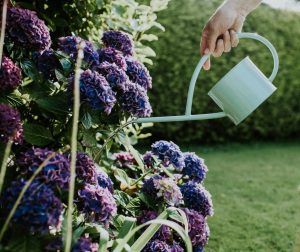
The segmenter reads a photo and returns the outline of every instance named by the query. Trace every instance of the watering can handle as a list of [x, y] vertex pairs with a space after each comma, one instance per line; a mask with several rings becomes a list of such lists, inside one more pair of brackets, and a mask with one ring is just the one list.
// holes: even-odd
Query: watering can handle
[[[269, 79], [272, 82], [275, 78], [277, 74], [279, 67], [279, 58], [275, 48], [274, 47], [267, 39], [257, 34], [253, 33], [237, 33], [238, 37], [238, 38], [242, 39], [243, 38], [248, 38], [260, 41], [262, 43], [266, 46], [267, 46], [273, 56], [274, 64], [272, 73]], [[187, 101], [185, 115], [191, 115], [193, 96], [196, 82], [199, 74], [204, 64], [210, 56], [208, 55], [204, 55], [200, 60], [194, 71], [192, 78], [190, 82]]]

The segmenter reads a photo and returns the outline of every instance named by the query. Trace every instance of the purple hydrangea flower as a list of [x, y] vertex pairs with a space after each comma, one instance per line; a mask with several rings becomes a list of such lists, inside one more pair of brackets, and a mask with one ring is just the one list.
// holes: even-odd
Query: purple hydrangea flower
[[143, 250], [141, 251], [146, 252], [171, 252], [171, 247], [165, 242], [158, 239], [156, 239], [147, 243], [147, 244]]
[[97, 175], [97, 182], [100, 187], [105, 188], [107, 188], [113, 195], [114, 190], [113, 187], [113, 183], [111, 179], [106, 174], [102, 172], [98, 172]]
[[102, 39], [102, 41], [106, 47], [111, 47], [122, 52], [125, 56], [132, 56], [133, 54], [133, 42], [129, 35], [129, 34], [119, 31], [111, 31], [113, 30], [105, 32], [104, 33]]
[[212, 216], [213, 214], [213, 206], [210, 193], [200, 184], [191, 181], [187, 183], [186, 183], [181, 186], [181, 191], [183, 196], [184, 202], [186, 207], [193, 209], [200, 212], [203, 216]]
[[76, 60], [78, 52], [78, 46], [82, 41], [85, 42], [85, 46], [83, 50], [84, 54], [84, 61], [90, 65], [92, 67], [97, 66], [99, 63], [99, 56], [92, 43], [79, 37], [73, 36], [69, 36], [65, 37], [62, 37], [58, 39], [58, 43], [59, 49], [70, 57], [71, 59]]
[[131, 153], [127, 152], [118, 152], [120, 153], [115, 153], [114, 156], [116, 159], [116, 165], [119, 167], [123, 168], [127, 168], [131, 167], [131, 166], [136, 164], [136, 161], [134, 157]]
[[0, 70], [0, 91], [7, 91], [15, 89], [20, 85], [22, 80], [22, 76], [21, 69], [15, 64], [13, 62], [10, 58], [4, 56], [2, 62], [2, 66]]
[[41, 51], [50, 48], [51, 42], [50, 34], [48, 28], [43, 21], [38, 18], [35, 12], [26, 9], [16, 8], [9, 8], [7, 12], [7, 33], [12, 40], [21, 47], [36, 51]]
[[105, 62], [114, 63], [119, 67], [125, 71], [126, 71], [127, 67], [125, 59], [120, 52], [114, 49], [114, 48], [109, 47], [107, 48], [103, 48], [98, 50], [99, 58], [100, 63]]
[[99, 248], [99, 244], [97, 243], [93, 243], [89, 237], [82, 237], [78, 239], [78, 240], [73, 247], [71, 251], [74, 252], [97, 252]]
[[155, 162], [154, 158], [153, 157], [153, 153], [150, 151], [148, 151], [144, 154], [143, 159], [144, 163], [147, 168], [152, 168], [154, 166]]
[[56, 237], [50, 241], [45, 248], [45, 251], [48, 252], [57, 252], [62, 251], [63, 246], [62, 237]]
[[[36, 179], [51, 186], [60, 188], [62, 190], [68, 190], [69, 183], [70, 177], [70, 168], [69, 161], [67, 157], [61, 154], [57, 153], [54, 157], [49, 160], [43, 168], [41, 172], [37, 175]], [[36, 171], [36, 170], [43, 162], [49, 155], [53, 154], [53, 150], [37, 148], [32, 147], [32, 148], [25, 152], [20, 154], [19, 158], [17, 159], [17, 163], [21, 169], [21, 174], [29, 176]]]
[[161, 180], [163, 177], [159, 175], [155, 175], [146, 180], [145, 181], [142, 187], [141, 191], [146, 194], [153, 199], [155, 199], [157, 197], [157, 193], [158, 191], [155, 186], [154, 182], [157, 180]]
[[180, 244], [175, 241], [173, 241], [173, 243], [171, 247], [171, 252], [184, 252], [184, 248], [181, 246], [180, 245]]
[[86, 184], [84, 189], [78, 191], [78, 208], [83, 214], [84, 212], [88, 221], [95, 222], [95, 221], [101, 223], [108, 228], [111, 217], [115, 215], [117, 211], [117, 208], [115, 200], [113, 196], [107, 188], [103, 188], [97, 185]]
[[[110, 114], [112, 109], [116, 102], [115, 94], [112, 90], [110, 86], [104, 77], [97, 72], [96, 71], [92, 71], [88, 69], [82, 72], [80, 78], [80, 84], [81, 100], [89, 103], [93, 109], [101, 110], [105, 112], [106, 114]], [[70, 97], [73, 97], [72, 94], [74, 83], [74, 75], [69, 80], [69, 87], [68, 89]]]
[[125, 71], [118, 67], [115, 63], [104, 62], [95, 68], [100, 74], [104, 76], [110, 85], [113, 89], [113, 90], [117, 90], [124, 91], [126, 87], [126, 83], [129, 81], [128, 77], [125, 72]]
[[188, 220], [189, 230], [189, 236], [191, 240], [194, 247], [199, 246], [203, 247], [207, 244], [210, 232], [209, 229], [206, 219], [202, 214], [194, 210], [186, 208], [181, 209], [184, 211], [186, 215]]
[[[25, 193], [12, 219], [13, 225], [19, 225], [26, 229], [30, 232], [35, 232], [48, 233], [52, 229], [59, 230], [61, 226], [63, 206], [60, 200], [56, 197], [54, 193], [47, 185], [39, 183], [38, 181], [33, 181]], [[25, 180], [19, 180], [11, 183], [10, 187], [7, 188], [3, 195], [1, 199], [1, 204], [4, 208], [5, 216], [11, 210], [18, 196], [25, 184]]]
[[46, 79], [54, 80], [55, 82], [56, 78], [55, 69], [59, 68], [60, 67], [60, 63], [58, 59], [55, 54], [54, 50], [53, 49], [49, 49], [42, 52], [38, 52], [34, 53], [33, 57], [35, 62], [37, 66], [38, 71], [41, 72]]
[[158, 197], [156, 198], [163, 198], [168, 205], [175, 206], [179, 205], [182, 199], [182, 195], [180, 189], [174, 180], [168, 177], [160, 179], [157, 179], [153, 181], [155, 189], [157, 190], [156, 196]]
[[127, 57], [126, 60], [127, 67], [127, 71], [126, 72], [132, 82], [136, 83], [141, 86], [146, 90], [152, 88], [152, 79], [147, 68], [144, 65], [133, 58], [131, 57]]
[[93, 160], [85, 153], [77, 153], [76, 162], [76, 177], [80, 180], [86, 183], [92, 184], [96, 184], [97, 182], [97, 173], [96, 166]]
[[183, 169], [184, 165], [184, 158], [182, 153], [177, 145], [172, 142], [164, 141], [163, 139], [152, 144], [152, 153], [157, 156], [162, 161], [165, 166], [167, 166], [171, 164], [176, 168], [176, 170], [180, 171]]
[[203, 181], [208, 170], [206, 165], [204, 164], [204, 160], [200, 158], [194, 153], [184, 153], [184, 161], [185, 165], [182, 171], [182, 174], [185, 176], [189, 176], [189, 178], [194, 180], [196, 182], [201, 182]]
[[[161, 227], [156, 233], [153, 237], [152, 239], [159, 239], [163, 241], [167, 241], [171, 239], [172, 235], [172, 231], [171, 228], [165, 225], [162, 225]], [[157, 218], [158, 217], [158, 213], [154, 211], [142, 211], [140, 215], [137, 218], [138, 225], [139, 224], [143, 224], [151, 220], [153, 220]]]
[[141, 117], [145, 117], [150, 116], [152, 112], [152, 108], [149, 102], [149, 99], [145, 90], [140, 86], [130, 82], [128, 82], [126, 86], [126, 88], [125, 92], [121, 95], [120, 100], [120, 104], [122, 109], [127, 112], [131, 114], [132, 116]]
[[2, 103], [0, 103], [0, 141], [6, 143], [7, 143], [10, 138], [12, 138], [13, 142], [16, 143], [21, 144], [23, 141], [23, 129], [21, 121], [19, 112], [15, 109], [6, 104]]

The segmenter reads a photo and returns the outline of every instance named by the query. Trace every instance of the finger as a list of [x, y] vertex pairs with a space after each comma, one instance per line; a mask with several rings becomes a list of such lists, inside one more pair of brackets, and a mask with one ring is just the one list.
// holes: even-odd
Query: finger
[[230, 52], [231, 48], [231, 39], [229, 31], [226, 31], [223, 36], [224, 44], [224, 52]]
[[[210, 54], [210, 52], [208, 48], [207, 49], [206, 34], [204, 33], [202, 33], [200, 48], [200, 53], [201, 55]], [[203, 66], [204, 71], [205, 70], [209, 70], [210, 68], [210, 59], [208, 59]]]
[[238, 43], [239, 43], [239, 39], [237, 34], [234, 30], [230, 30], [230, 34], [231, 46], [233, 47], [237, 47]]
[[212, 23], [208, 23], [204, 29], [202, 35], [203, 41], [205, 44], [205, 49], [203, 45], [204, 51], [207, 47], [211, 53], [215, 50], [216, 46], [216, 42], [219, 35], [220, 35], [218, 31], [217, 31]]
[[213, 56], [215, 57], [219, 57], [223, 54], [224, 50], [224, 40], [222, 39], [218, 39], [215, 51], [213, 52]]

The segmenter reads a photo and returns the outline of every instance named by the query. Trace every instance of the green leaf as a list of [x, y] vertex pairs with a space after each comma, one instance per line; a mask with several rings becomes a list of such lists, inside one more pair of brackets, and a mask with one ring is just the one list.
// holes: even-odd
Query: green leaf
[[34, 80], [39, 79], [40, 76], [38, 71], [35, 65], [32, 61], [28, 60], [24, 60], [23, 62], [20, 62], [20, 65], [25, 74], [29, 77]]
[[54, 140], [51, 134], [50, 130], [38, 124], [27, 123], [23, 125], [24, 133], [24, 137], [27, 142], [33, 145], [40, 146], [42, 147], [54, 141]]
[[126, 208], [128, 204], [131, 200], [132, 199], [129, 195], [124, 192], [119, 190], [115, 190], [114, 192], [114, 196], [116, 200], [117, 204], [117, 205], [121, 205], [122, 207]]
[[134, 215], [135, 215], [140, 211], [142, 202], [141, 203], [140, 197], [139, 199], [138, 197], [133, 199], [127, 204], [126, 209], [129, 211]]
[[4, 251], [9, 251], [28, 252], [38, 252], [42, 251], [41, 240], [35, 237], [28, 236], [22, 235], [18, 235], [20, 236], [14, 236], [7, 245], [6, 247], [5, 245], [6, 250]]
[[140, 40], [150, 41], [149, 42], [158, 40], [158, 37], [156, 35], [152, 34], [144, 34], [140, 37]]
[[44, 97], [40, 99], [36, 100], [36, 101], [40, 108], [44, 109], [55, 114], [65, 114], [69, 113], [67, 101], [67, 99], [65, 95], [60, 93], [61, 94], [59, 94], [55, 96]]
[[124, 170], [120, 169], [118, 169], [118, 168], [114, 170], [114, 175], [117, 180], [125, 185], [129, 187], [131, 182], [131, 180], [128, 176], [126, 172]]
[[92, 126], [92, 118], [89, 112], [85, 111], [82, 116], [81, 119], [81, 121], [85, 129], [90, 129]]

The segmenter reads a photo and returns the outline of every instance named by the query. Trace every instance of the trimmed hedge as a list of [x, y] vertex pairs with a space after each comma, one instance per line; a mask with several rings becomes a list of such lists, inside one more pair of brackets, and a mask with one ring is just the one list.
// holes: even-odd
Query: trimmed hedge
[[[244, 31], [259, 33], [269, 39], [277, 49], [281, 61], [279, 73], [274, 82], [278, 89], [269, 99], [248, 118], [237, 127], [227, 118], [209, 121], [166, 123], [157, 124], [151, 129], [155, 138], [169, 139], [180, 142], [223, 142], [230, 139], [236, 141], [261, 140], [294, 138], [300, 136], [300, 64], [299, 60], [300, 52], [300, 15], [296, 13], [285, 12], [280, 10], [276, 10], [264, 5], [259, 8], [248, 17], [244, 27]], [[151, 100], [155, 116], [162, 115], [178, 115], [184, 113], [188, 86], [194, 69], [199, 59], [199, 42], [202, 28], [208, 18], [221, 1], [200, 0], [173, 0], [169, 5], [169, 9], [159, 14], [159, 20], [166, 28], [166, 32], [159, 34], [160, 40], [153, 45], [157, 55], [154, 66], [150, 69], [153, 77], [154, 87], [150, 92]], [[215, 112], [219, 110], [207, 94], [214, 84], [238, 62], [248, 55], [266, 75], [270, 74], [272, 67], [272, 57], [268, 50], [258, 42], [245, 40], [241, 40], [240, 46], [228, 54], [213, 60], [212, 70], [208, 72], [201, 72], [195, 92], [193, 108], [193, 113]]]

